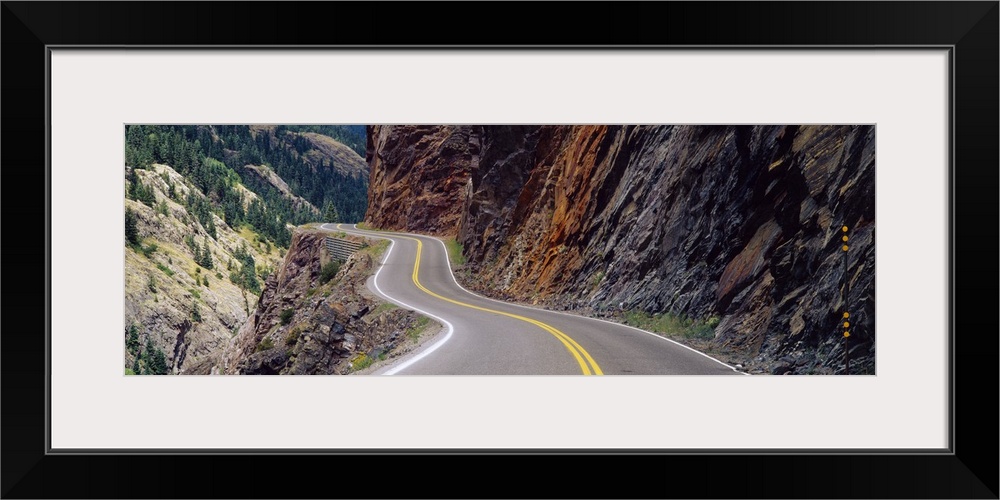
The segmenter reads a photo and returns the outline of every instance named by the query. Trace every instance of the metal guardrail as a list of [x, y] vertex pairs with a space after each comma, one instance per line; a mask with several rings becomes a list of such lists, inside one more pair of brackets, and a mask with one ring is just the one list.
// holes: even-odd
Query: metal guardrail
[[347, 260], [349, 257], [360, 249], [362, 245], [358, 243], [338, 238], [326, 237], [325, 240], [325, 247], [335, 259], [343, 260]]

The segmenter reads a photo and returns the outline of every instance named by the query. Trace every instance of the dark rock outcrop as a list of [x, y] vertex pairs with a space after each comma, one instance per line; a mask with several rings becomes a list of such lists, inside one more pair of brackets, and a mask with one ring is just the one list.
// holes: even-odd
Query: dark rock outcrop
[[[874, 373], [875, 135], [874, 126], [464, 126], [460, 127], [370, 127], [368, 156], [372, 178], [392, 180], [370, 184], [368, 222], [376, 227], [457, 235], [469, 262], [467, 284], [489, 295], [612, 316], [626, 310], [676, 314], [691, 318], [720, 317], [713, 344], [752, 371], [774, 373], [844, 373], [845, 348], [850, 351], [853, 373]], [[435, 193], [441, 204], [430, 209], [412, 193]], [[843, 341], [842, 311], [850, 311], [851, 337]], [[443, 137], [455, 142], [468, 138], [467, 148], [453, 145], [439, 155]], [[848, 226], [849, 252], [842, 252], [842, 226]], [[455, 151], [466, 151], [455, 169]], [[840, 299], [846, 282], [847, 303]]]
[[454, 126], [383, 126], [369, 126], [367, 136], [368, 147], [366, 156], [370, 168], [367, 222], [373, 226], [454, 235], [469, 188], [469, 176], [473, 165], [478, 164], [479, 140], [472, 127]]
[[346, 374], [353, 370], [352, 362], [362, 355], [373, 357], [382, 352], [389, 352], [404, 340], [407, 329], [416, 325], [417, 317], [414, 312], [393, 308], [377, 308], [378, 304], [365, 289], [366, 278], [371, 274], [375, 262], [370, 253], [361, 251], [351, 256], [328, 283], [321, 283], [321, 269], [330, 259], [323, 244], [327, 232], [296, 230], [282, 267], [267, 280], [252, 318], [247, 321], [222, 355], [216, 370], [228, 374]]

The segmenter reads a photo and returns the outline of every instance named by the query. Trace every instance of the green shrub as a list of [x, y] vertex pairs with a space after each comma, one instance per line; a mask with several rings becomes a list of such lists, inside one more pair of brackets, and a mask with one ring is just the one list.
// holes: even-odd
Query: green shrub
[[376, 259], [382, 255], [386, 251], [389, 246], [390, 241], [386, 240], [382, 240], [372, 245], [368, 246], [366, 241], [363, 245], [360, 251], [371, 256]]
[[386, 302], [381, 304], [369, 313], [373, 315], [378, 315], [384, 312], [392, 310], [398, 308], [394, 304]]
[[187, 234], [184, 238], [185, 243], [191, 251], [195, 258], [197, 259], [200, 250], [200, 246], [196, 243], [192, 234]]
[[285, 325], [289, 324], [294, 314], [294, 310], [290, 308], [289, 309], [285, 309], [281, 311], [280, 316], [281, 325]]
[[466, 264], [466, 259], [464, 255], [464, 250], [463, 245], [456, 240], [451, 238], [445, 240], [445, 242], [451, 262], [454, 266], [460, 266]]
[[420, 316], [415, 323], [415, 325], [407, 330], [407, 336], [415, 341], [419, 339], [420, 336], [430, 323], [430, 319], [424, 316]]
[[193, 304], [191, 316], [192, 316], [192, 321], [197, 322], [201, 322], [203, 318], [200, 312], [200, 309], [196, 301]]
[[267, 265], [260, 265], [262, 266], [257, 266], [256, 270], [257, 274], [262, 281], [266, 281], [266, 280], [274, 271], [274, 267]]
[[167, 216], [169, 212], [168, 211], [168, 207], [165, 201], [161, 200], [157, 205], [156, 208], [156, 212], [164, 216]]
[[174, 275], [174, 271], [173, 271], [169, 268], [161, 263], [157, 263], [157, 268], [167, 275], [168, 277], [172, 277]]
[[324, 284], [328, 282], [339, 272], [341, 265], [341, 261], [337, 260], [332, 260], [322, 267], [320, 275], [320, 283]]
[[635, 327], [671, 336], [692, 339], [710, 339], [714, 337], [714, 330], [719, 322], [719, 318], [711, 317], [704, 320], [695, 320], [686, 316], [669, 313], [658, 313], [652, 315], [640, 310], [625, 311], [625, 323]]
[[362, 370], [368, 367], [372, 364], [374, 360], [366, 355], [364, 352], [356, 357], [351, 361], [352, 371], [357, 371]]
[[265, 338], [256, 346], [256, 352], [260, 352], [272, 349], [274, 345], [273, 341], [269, 338]]
[[603, 270], [596, 273], [595, 273], [591, 281], [591, 287], [597, 287], [603, 280], [605, 276], [605, 272]]
[[158, 246], [154, 243], [152, 243], [147, 246], [138, 245], [138, 251], [143, 254], [147, 259], [154, 253], [158, 250]]
[[301, 329], [297, 327], [289, 331], [285, 338], [285, 345], [293, 345], [297, 342], [299, 337], [301, 333]]

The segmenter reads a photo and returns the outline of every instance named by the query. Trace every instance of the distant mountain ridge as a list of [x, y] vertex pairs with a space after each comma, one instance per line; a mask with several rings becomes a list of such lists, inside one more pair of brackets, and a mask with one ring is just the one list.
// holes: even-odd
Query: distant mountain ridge
[[[142, 168], [154, 162], [169, 165], [182, 175], [189, 177], [208, 195], [210, 201], [222, 207], [230, 206], [229, 217], [240, 218], [234, 209], [237, 201], [233, 193], [226, 188], [228, 176], [236, 179], [260, 197], [268, 215], [292, 225], [316, 221], [316, 210], [323, 210], [330, 204], [343, 222], [356, 222], [363, 219], [367, 203], [368, 168], [364, 158], [356, 153], [357, 146], [365, 142], [364, 132], [350, 126], [232, 125], [195, 125], [187, 126], [131, 125], [126, 127], [126, 165]], [[287, 247], [290, 237], [280, 227], [260, 228], [262, 232]], [[282, 180], [286, 190], [251, 166], [265, 165]], [[317, 130], [337, 134], [333, 137], [320, 134]], [[308, 204], [299, 203], [296, 197], [306, 200]], [[355, 147], [344, 144], [340, 140], [346, 141]]]

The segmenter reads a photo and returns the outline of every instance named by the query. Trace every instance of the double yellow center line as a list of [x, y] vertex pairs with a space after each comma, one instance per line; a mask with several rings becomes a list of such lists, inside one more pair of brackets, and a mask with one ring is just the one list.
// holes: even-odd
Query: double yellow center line
[[416, 256], [412, 277], [414, 284], [422, 291], [438, 299], [464, 307], [477, 310], [496, 314], [520, 320], [534, 325], [544, 330], [557, 338], [576, 359], [584, 375], [603, 375], [601, 369], [588, 352], [569, 336], [557, 329], [543, 322], [523, 316], [507, 312], [482, 307], [462, 302], [442, 296], [428, 289], [419, 282], [419, 270], [423, 244], [419, 239], [402, 236], [398, 237], [415, 241], [417, 245]]

